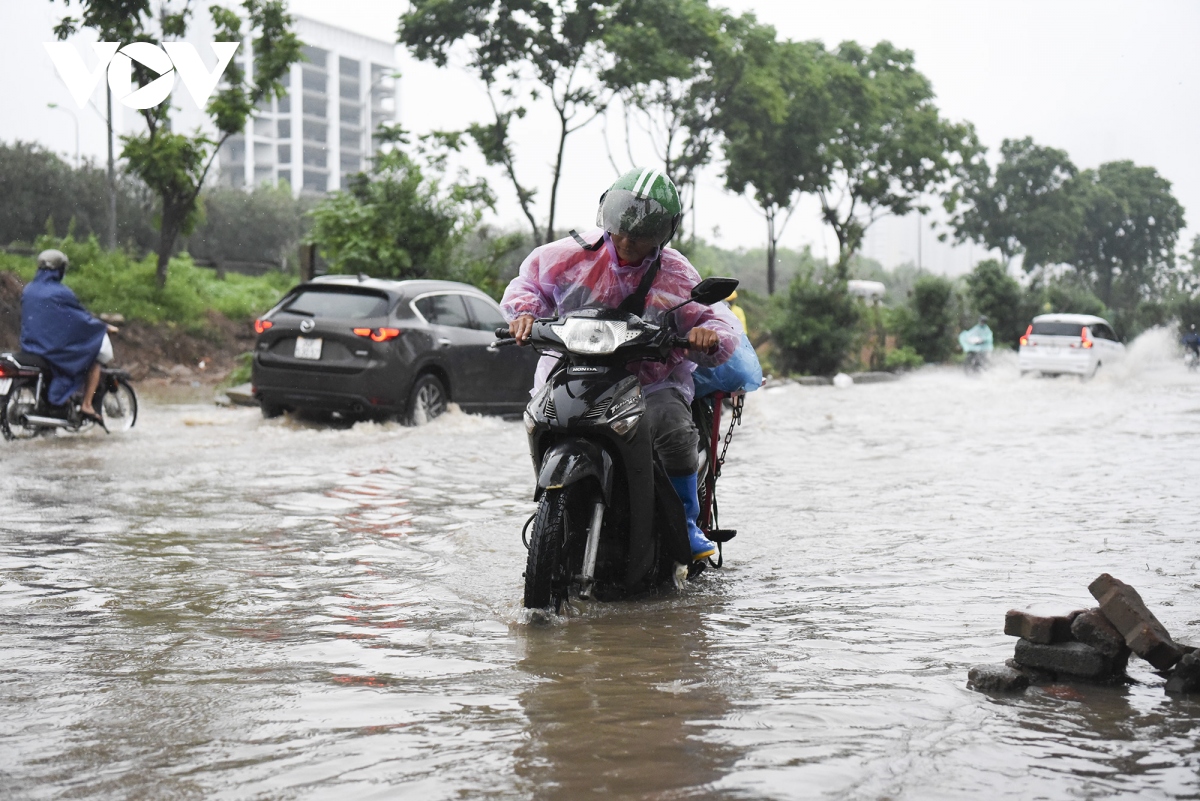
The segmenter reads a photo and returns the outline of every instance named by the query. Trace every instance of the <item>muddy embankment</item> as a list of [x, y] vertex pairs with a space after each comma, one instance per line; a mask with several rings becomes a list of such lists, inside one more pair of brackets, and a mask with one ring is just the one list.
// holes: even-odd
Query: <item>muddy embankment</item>
[[[119, 333], [112, 336], [115, 355], [114, 363], [130, 372], [134, 380], [147, 389], [158, 388], [169, 394], [184, 388], [209, 388], [224, 381], [233, 369], [238, 355], [253, 348], [254, 335], [248, 321], [234, 322], [216, 312], [210, 312], [205, 327], [199, 331], [187, 331], [169, 324], [151, 324], [135, 320], [118, 323]], [[0, 351], [19, 350], [22, 282], [14, 273], [0, 270]]]

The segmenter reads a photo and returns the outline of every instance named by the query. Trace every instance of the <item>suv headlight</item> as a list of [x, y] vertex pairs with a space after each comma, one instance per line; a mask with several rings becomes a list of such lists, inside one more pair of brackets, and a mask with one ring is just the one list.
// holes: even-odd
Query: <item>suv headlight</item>
[[625, 321], [598, 320], [583, 318], [570, 318], [561, 323], [551, 326], [556, 335], [562, 340], [567, 350], [580, 354], [609, 354], [630, 338]]

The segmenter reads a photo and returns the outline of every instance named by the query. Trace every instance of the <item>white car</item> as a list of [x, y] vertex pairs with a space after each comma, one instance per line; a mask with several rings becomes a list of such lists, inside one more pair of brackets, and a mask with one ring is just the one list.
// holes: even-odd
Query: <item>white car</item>
[[1075, 374], [1087, 377], [1093, 376], [1101, 366], [1124, 358], [1126, 348], [1118, 340], [1110, 324], [1102, 318], [1090, 315], [1072, 314], [1045, 314], [1035, 317], [1020, 340], [1018, 364], [1021, 373], [1033, 372], [1045, 374]]

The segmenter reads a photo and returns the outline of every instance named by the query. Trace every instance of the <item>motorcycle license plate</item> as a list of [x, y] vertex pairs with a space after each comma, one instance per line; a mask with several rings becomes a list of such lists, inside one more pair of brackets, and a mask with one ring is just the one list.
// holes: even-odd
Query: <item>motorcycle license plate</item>
[[297, 337], [295, 345], [294, 357], [299, 359], [318, 360], [321, 358], [323, 338], [311, 338]]
[[0, 395], [7, 394], [10, 390], [12, 385], [13, 379], [9, 378], [0, 379]]

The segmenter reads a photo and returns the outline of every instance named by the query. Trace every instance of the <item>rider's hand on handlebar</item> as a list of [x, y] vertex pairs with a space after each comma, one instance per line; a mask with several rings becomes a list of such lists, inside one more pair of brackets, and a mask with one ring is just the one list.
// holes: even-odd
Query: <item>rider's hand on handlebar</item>
[[535, 318], [531, 315], [526, 314], [509, 323], [509, 332], [517, 341], [518, 345], [525, 345], [530, 335]]
[[712, 330], [700, 327], [697, 327], [690, 330], [687, 337], [690, 349], [696, 351], [706, 353], [710, 353], [716, 350], [719, 345], [719, 336]]
[[116, 334], [120, 330], [115, 326], [107, 323], [107, 332], [111, 334]]

